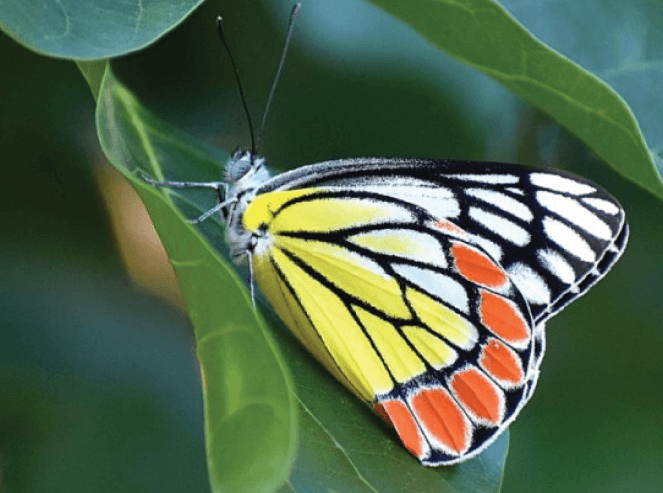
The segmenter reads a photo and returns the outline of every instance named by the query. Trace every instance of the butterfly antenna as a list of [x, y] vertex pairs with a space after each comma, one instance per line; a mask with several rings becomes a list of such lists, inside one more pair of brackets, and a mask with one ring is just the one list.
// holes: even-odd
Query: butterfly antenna
[[260, 129], [259, 138], [263, 135], [267, 119], [272, 103], [277, 85], [281, 75], [285, 62], [286, 57], [291, 39], [294, 28], [295, 22], [301, 8], [301, 3], [296, 3], [292, 9], [291, 12], [285, 39], [284, 45], [278, 67], [272, 85], [264, 111]]
[[218, 16], [217, 21], [218, 31], [222, 42], [228, 54], [235, 76], [243, 107], [247, 118], [249, 129], [251, 144], [251, 161], [252, 165], [255, 157], [256, 151], [255, 137], [252, 122], [246, 101], [240, 78], [238, 69], [233, 57], [229, 46], [224, 36], [222, 26], [222, 17]]

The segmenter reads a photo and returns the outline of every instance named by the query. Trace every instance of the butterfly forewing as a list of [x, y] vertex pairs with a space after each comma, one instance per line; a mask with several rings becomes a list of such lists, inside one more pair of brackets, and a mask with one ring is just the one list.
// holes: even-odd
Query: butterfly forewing
[[318, 186], [337, 187], [341, 190], [362, 190], [400, 199], [418, 206], [434, 216], [447, 219], [470, 234], [507, 272], [526, 297], [536, 323], [541, 322], [581, 295], [608, 271], [624, 249], [628, 234], [623, 210], [617, 201], [593, 183], [570, 174], [554, 170], [538, 170], [524, 166], [508, 164], [448, 161], [359, 159], [322, 163], [279, 175], [265, 185], [265, 190]]

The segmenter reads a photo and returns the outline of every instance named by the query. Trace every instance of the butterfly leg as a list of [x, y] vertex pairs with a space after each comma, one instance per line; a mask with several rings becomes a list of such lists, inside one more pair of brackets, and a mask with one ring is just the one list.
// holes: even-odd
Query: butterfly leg
[[202, 222], [219, 211], [231, 204], [237, 201], [236, 197], [228, 200], [220, 202], [214, 207], [210, 209], [197, 218], [188, 220], [189, 223], [193, 224], [197, 224]]
[[249, 279], [250, 285], [250, 291], [252, 304], [255, 308], [256, 303], [255, 302], [255, 287], [253, 267], [253, 259], [252, 250], [247, 250], [246, 253], [248, 261], [249, 270], [250, 276], [249, 275], [250, 281]]
[[197, 224], [202, 222], [229, 205], [237, 201], [235, 198], [227, 200], [222, 200], [227, 195], [228, 185], [224, 182], [191, 182], [169, 181], [157, 181], [140, 171], [140, 178], [144, 181], [156, 187], [175, 188], [210, 188], [217, 191], [219, 198], [218, 204], [195, 219], [187, 220], [190, 224]]
[[142, 180], [156, 187], [177, 188], [209, 188], [217, 190], [226, 190], [227, 186], [226, 182], [191, 182], [169, 181], [161, 181], [155, 180], [142, 172], [138, 173]]

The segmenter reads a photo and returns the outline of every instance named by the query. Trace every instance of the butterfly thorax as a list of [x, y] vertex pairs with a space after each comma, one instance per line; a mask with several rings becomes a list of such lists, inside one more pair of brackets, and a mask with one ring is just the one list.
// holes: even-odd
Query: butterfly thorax
[[227, 166], [226, 171], [227, 195], [225, 200], [233, 200], [223, 211], [226, 221], [226, 241], [230, 248], [231, 257], [235, 263], [240, 264], [245, 263], [247, 251], [252, 250], [255, 242], [254, 233], [247, 231], [242, 224], [242, 216], [248, 205], [254, 198], [259, 187], [270, 178], [269, 172], [264, 165], [264, 158], [256, 157], [248, 152], [236, 151]]

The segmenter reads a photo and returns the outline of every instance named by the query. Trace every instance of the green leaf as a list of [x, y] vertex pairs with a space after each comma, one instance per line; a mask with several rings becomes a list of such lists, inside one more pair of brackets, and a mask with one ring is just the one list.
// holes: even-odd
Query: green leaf
[[[178, 177], [177, 170], [185, 165], [190, 178], [198, 173], [208, 175], [220, 172], [219, 165], [230, 157], [226, 153], [204, 146], [149, 114], [107, 68], [97, 111], [97, 128], [102, 147], [111, 162], [128, 180], [143, 200], [173, 264], [194, 327], [203, 383], [208, 468], [213, 492], [271, 492], [285, 481], [290, 470], [296, 445], [296, 416], [290, 393], [290, 382], [288, 373], [261, 319], [257, 317], [238, 277], [197, 229], [187, 222], [174, 203], [174, 194], [165, 189], [156, 189], [137, 177], [139, 170], [161, 179]], [[191, 211], [193, 204], [185, 201], [181, 205]]]
[[0, 29], [22, 45], [39, 53], [60, 58], [93, 60], [114, 57], [138, 50], [152, 43], [178, 25], [196, 8], [201, 4], [203, 0], [184, 0], [177, 2], [143, 2], [136, 0], [113, 2], [101, 0], [68, 0], [52, 1], [38, 2], [6, 1], [0, 3]]
[[663, 198], [663, 183], [656, 170], [654, 160], [631, 110], [619, 94], [593, 74], [539, 41], [496, 2], [489, 0], [459, 0], [452, 2], [440, 0], [370, 0], [376, 5], [405, 22], [431, 43], [460, 60], [484, 72], [533, 105], [541, 109], [580, 138], [598, 155], [617, 170], [657, 196]]

